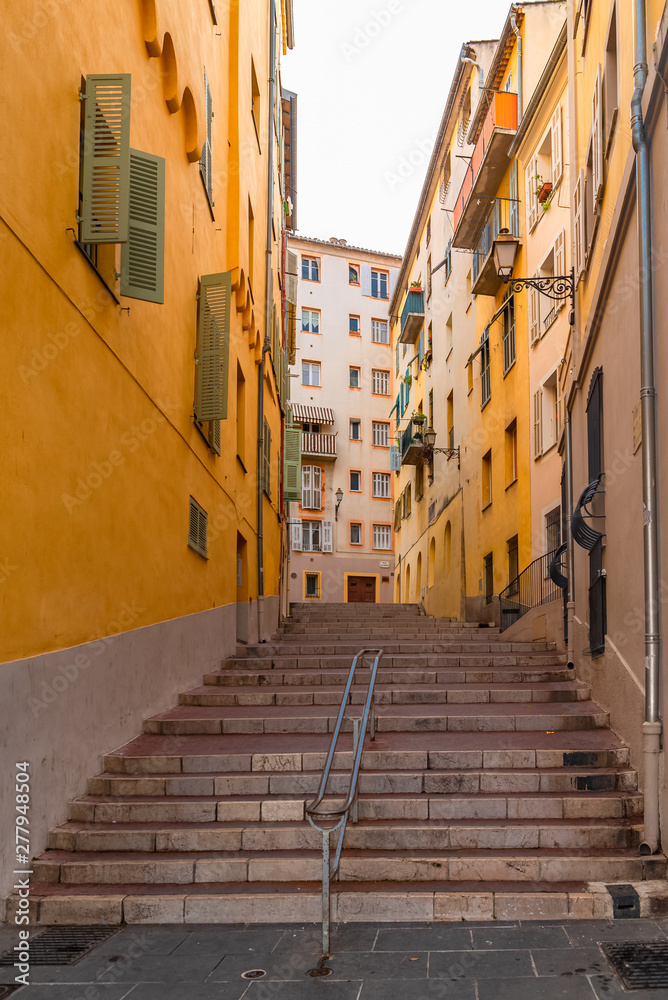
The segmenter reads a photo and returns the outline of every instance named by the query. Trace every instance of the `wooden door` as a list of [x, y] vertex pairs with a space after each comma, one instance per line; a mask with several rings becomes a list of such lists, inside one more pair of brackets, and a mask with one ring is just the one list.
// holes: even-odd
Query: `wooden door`
[[359, 576], [348, 577], [348, 603], [376, 603], [376, 582], [375, 578]]

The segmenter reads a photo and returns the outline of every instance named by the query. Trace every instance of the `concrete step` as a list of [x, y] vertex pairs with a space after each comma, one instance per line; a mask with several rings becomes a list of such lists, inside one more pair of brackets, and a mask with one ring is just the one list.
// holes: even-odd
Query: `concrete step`
[[[484, 684], [565, 683], [573, 680], [573, 673], [564, 668], [552, 667], [527, 668], [502, 667], [497, 669], [484, 668], [478, 669], [462, 668], [379, 670], [376, 683], [380, 689], [384, 685], [400, 686], [405, 685], [436, 685], [451, 686], [465, 684]], [[262, 668], [254, 667], [250, 669], [236, 667], [204, 674], [203, 686], [237, 687], [288, 686], [336, 686], [342, 696], [350, 671], [333, 668], [293, 668], [273, 667], [269, 665]], [[368, 685], [368, 671], [356, 671], [354, 683], [359, 686]]]
[[[394, 641], [382, 641], [383, 663], [386, 656], [399, 654], [412, 655], [421, 654], [467, 656], [472, 663], [493, 665], [492, 657], [517, 656], [516, 663], [565, 662], [565, 655], [555, 650], [521, 650], [514, 651], [508, 647], [495, 653], [467, 649], [464, 643], [452, 643], [438, 639], [431, 640], [422, 638], [418, 640]], [[298, 637], [296, 641], [274, 642], [237, 648], [236, 657], [258, 657], [265, 658], [284, 655], [293, 657], [326, 656], [345, 656], [350, 660], [369, 644], [365, 643], [346, 641], [331, 641], [324, 637], [315, 637], [311, 642], [305, 637]], [[490, 643], [483, 643], [482, 646], [489, 647]], [[459, 653], [456, 647], [461, 647]]]
[[[529, 683], [519, 682], [512, 686], [506, 683], [429, 685], [388, 684], [384, 678], [375, 688], [375, 705], [447, 704], [512, 703], [557, 703], [590, 700], [591, 686], [572, 681], [548, 683]], [[276, 705], [328, 705], [338, 709], [341, 699], [341, 686], [324, 684], [310, 687], [293, 685], [263, 686], [261, 691], [254, 687], [243, 686], [239, 688], [229, 687], [222, 691], [218, 684], [208, 684], [179, 695], [179, 705], [225, 706]], [[364, 704], [367, 689], [361, 685], [352, 685], [350, 703], [354, 705]]]
[[[552, 732], [604, 728], [609, 724], [609, 715], [591, 701], [564, 703], [558, 713], [550, 703], [517, 703], [511, 705], [492, 703], [424, 705], [378, 705], [376, 713], [376, 732], [462, 732], [535, 730], [543, 728]], [[310, 733], [333, 733], [337, 717], [325, 706], [231, 706], [224, 708], [201, 706], [180, 706], [146, 720], [143, 729], [144, 733], [162, 735]], [[353, 732], [352, 719], [344, 718], [342, 732]]]

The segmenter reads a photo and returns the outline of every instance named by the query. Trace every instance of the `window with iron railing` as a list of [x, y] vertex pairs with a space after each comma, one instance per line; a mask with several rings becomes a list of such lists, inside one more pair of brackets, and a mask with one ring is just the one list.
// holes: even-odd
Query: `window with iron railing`
[[482, 335], [480, 352], [481, 374], [481, 409], [489, 402], [491, 396], [491, 361], [489, 339], [489, 330], [488, 327]]

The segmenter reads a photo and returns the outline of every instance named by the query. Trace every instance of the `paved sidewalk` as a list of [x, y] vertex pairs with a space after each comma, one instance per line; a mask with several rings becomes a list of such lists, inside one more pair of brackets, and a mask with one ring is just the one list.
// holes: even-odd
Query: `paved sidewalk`
[[[505, 922], [340, 924], [333, 928], [330, 978], [312, 979], [306, 973], [320, 963], [320, 930], [318, 925], [173, 925], [124, 927], [75, 966], [32, 967], [31, 985], [11, 994], [19, 1000], [243, 1000], [440, 1000], [613, 1000], [621, 996], [645, 1000], [668, 1000], [668, 989], [625, 992], [598, 945], [606, 941], [667, 941], [668, 919], [609, 922], [593, 921], [510, 923]], [[15, 942], [15, 932], [7, 928], [0, 930], [0, 950], [5, 951]], [[14, 969], [0, 966], [0, 983], [13, 983]], [[265, 970], [265, 977], [249, 981], [241, 975], [250, 970]]]

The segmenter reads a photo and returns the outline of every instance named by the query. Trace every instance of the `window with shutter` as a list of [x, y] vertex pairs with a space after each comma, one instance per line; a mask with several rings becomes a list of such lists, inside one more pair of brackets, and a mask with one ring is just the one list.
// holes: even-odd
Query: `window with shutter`
[[332, 521], [322, 521], [322, 551], [331, 553], [333, 549], [332, 542]]
[[285, 276], [286, 300], [296, 306], [297, 300], [298, 266], [298, 258], [296, 253], [289, 250], [286, 253]]
[[207, 558], [207, 528], [208, 516], [206, 511], [199, 505], [192, 495], [189, 499], [189, 524], [188, 545], [195, 551], [203, 557]]
[[537, 172], [537, 158], [533, 157], [528, 166], [526, 172], [526, 191], [527, 213], [527, 224], [529, 229], [533, 228], [537, 221], [538, 215], [536, 187], [537, 182], [536, 178]]
[[271, 429], [265, 417], [264, 424], [263, 447], [264, 466], [263, 483], [263, 489], [269, 498], [271, 495]]
[[301, 455], [301, 445], [302, 433], [299, 428], [287, 427], [284, 432], [284, 499], [289, 502], [301, 500], [300, 481]]
[[372, 372], [372, 391], [374, 394], [389, 395], [389, 372], [381, 370], [374, 370]]
[[592, 170], [593, 174], [592, 197], [592, 205], [594, 214], [596, 214], [603, 187], [603, 139], [602, 116], [602, 83], [601, 66], [598, 65], [592, 102]]
[[128, 240], [121, 246], [121, 282], [120, 289], [122, 295], [156, 303], [164, 303], [164, 220], [165, 198], [165, 162], [164, 158], [130, 148], [129, 215]]
[[369, 264], [363, 264], [361, 266], [361, 294], [369, 296], [371, 295], [371, 268]]
[[390, 463], [391, 471], [399, 472], [401, 468], [401, 457], [399, 449], [397, 446], [392, 446], [390, 450]]
[[302, 485], [301, 506], [305, 509], [311, 509], [312, 501], [312, 497], [311, 466], [302, 466]]
[[389, 550], [391, 547], [391, 525], [385, 525], [373, 524], [373, 549]]
[[213, 116], [211, 92], [206, 71], [204, 70], [205, 104], [206, 102], [206, 139], [202, 151], [200, 162], [200, 172], [210, 206], [214, 206], [213, 196], [212, 147], [212, 120]]
[[590, 483], [596, 480], [603, 473], [602, 449], [602, 368], [598, 367], [594, 371], [590, 384], [587, 405], [588, 461], [588, 474]]
[[377, 421], [372, 421], [372, 445], [378, 447], [389, 447], [389, 423]]
[[575, 270], [576, 280], [580, 278], [584, 270], [586, 257], [586, 238], [584, 212], [583, 198], [584, 184], [584, 171], [581, 171], [578, 177], [574, 191], [573, 200], [573, 216], [574, 220], [573, 227], [575, 247]]
[[86, 77], [85, 105], [81, 171], [81, 200], [79, 220], [79, 241], [85, 244], [125, 243], [128, 238], [129, 216], [130, 162], [130, 108], [131, 74], [91, 75]]
[[291, 543], [293, 551], [302, 551], [302, 538], [303, 540], [302, 523], [301, 519], [291, 522]]
[[213, 421], [209, 421], [208, 434], [208, 440], [212, 449], [216, 454], [221, 455], [221, 420], [215, 420]]
[[376, 498], [390, 499], [390, 477], [389, 473], [373, 473], [372, 478], [372, 496]]
[[534, 457], [537, 458], [542, 454], [543, 447], [542, 420], [542, 410], [543, 406], [542, 395], [542, 390], [540, 387], [534, 394]]
[[561, 105], [558, 105], [552, 117], [551, 124], [551, 147], [552, 169], [552, 179], [553, 189], [557, 187], [562, 178], [563, 172], [563, 152], [562, 129], [562, 116]]
[[229, 311], [231, 292], [231, 272], [200, 276], [198, 339], [196, 359], [196, 389], [195, 414], [199, 421], [226, 419], [227, 415], [230, 316]]
[[384, 344], [389, 344], [389, 340], [388, 325], [386, 321], [372, 319], [372, 342]]
[[322, 469], [318, 466], [312, 466], [312, 509], [317, 510], [322, 509], [321, 479]]
[[[540, 292], [535, 288], [529, 287], [529, 314], [530, 336], [530, 343], [535, 344], [540, 338]], [[539, 271], [533, 277], [540, 277]]]
[[519, 205], [518, 182], [518, 162], [515, 158], [511, 165], [509, 180], [509, 212], [510, 232], [512, 235], [519, 236]]

